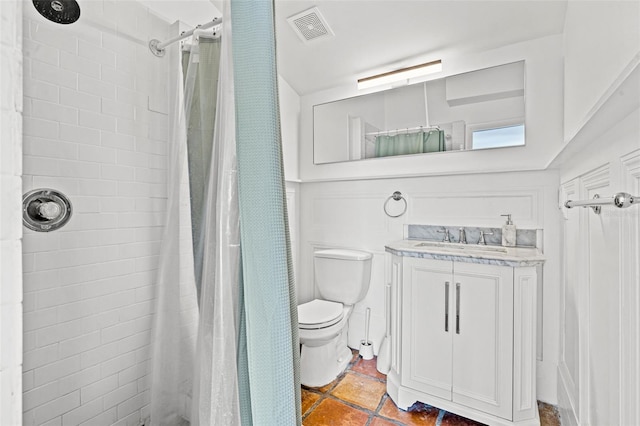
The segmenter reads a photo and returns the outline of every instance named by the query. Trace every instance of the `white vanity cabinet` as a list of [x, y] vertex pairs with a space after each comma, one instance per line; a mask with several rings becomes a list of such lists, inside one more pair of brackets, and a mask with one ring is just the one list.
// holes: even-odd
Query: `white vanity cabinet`
[[387, 380], [387, 391], [399, 408], [406, 409], [418, 401], [488, 424], [511, 425], [539, 425], [535, 388], [536, 266], [518, 262], [464, 261], [468, 258], [451, 256], [417, 257], [413, 254], [395, 252], [391, 259], [391, 325], [392, 361]]
[[415, 389], [509, 419], [512, 414], [511, 400], [513, 324], [511, 320], [513, 309], [513, 278], [512, 267], [485, 265], [426, 259], [406, 258], [404, 268], [403, 284], [402, 339], [402, 383]]

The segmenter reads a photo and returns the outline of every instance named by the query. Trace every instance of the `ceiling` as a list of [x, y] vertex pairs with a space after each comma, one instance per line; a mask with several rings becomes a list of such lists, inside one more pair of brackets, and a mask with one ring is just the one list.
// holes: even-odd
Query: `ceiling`
[[215, 17], [221, 16], [219, 10], [208, 0], [139, 0], [139, 2], [146, 6], [168, 22], [172, 23], [179, 20], [192, 27], [211, 21]]
[[[301, 95], [354, 82], [358, 78], [456, 54], [484, 50], [550, 35], [562, 33], [567, 0], [511, 0], [507, 1], [465, 0], [384, 0], [275, 0], [278, 70], [282, 77]], [[202, 16], [217, 16], [217, 9], [207, 0], [144, 0], [145, 4], [170, 20], [180, 19], [193, 26], [203, 22]], [[303, 42], [288, 23], [287, 18], [315, 6], [319, 8], [335, 36]]]

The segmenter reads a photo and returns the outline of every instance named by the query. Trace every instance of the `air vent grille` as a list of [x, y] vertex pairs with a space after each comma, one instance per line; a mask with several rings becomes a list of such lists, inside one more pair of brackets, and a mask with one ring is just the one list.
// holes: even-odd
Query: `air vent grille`
[[312, 8], [290, 17], [287, 20], [298, 36], [304, 43], [324, 37], [333, 35], [333, 33], [317, 7]]

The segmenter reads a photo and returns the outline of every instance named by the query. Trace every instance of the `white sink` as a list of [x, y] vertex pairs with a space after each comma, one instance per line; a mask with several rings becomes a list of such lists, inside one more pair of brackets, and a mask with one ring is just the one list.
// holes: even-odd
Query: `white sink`
[[517, 264], [517, 266], [541, 264], [545, 259], [543, 254], [536, 247], [507, 247], [491, 245], [466, 244], [424, 240], [405, 240], [390, 243], [385, 246], [388, 251], [401, 256], [406, 255], [417, 257], [432, 258], [441, 258], [441, 256], [451, 256], [459, 260], [464, 258], [494, 260], [505, 262], [511, 262]]
[[470, 244], [451, 243], [431, 241], [421, 241], [413, 246], [417, 248], [436, 248], [440, 251], [441, 250], [456, 252], [490, 253], [508, 253], [508, 249], [504, 247]]

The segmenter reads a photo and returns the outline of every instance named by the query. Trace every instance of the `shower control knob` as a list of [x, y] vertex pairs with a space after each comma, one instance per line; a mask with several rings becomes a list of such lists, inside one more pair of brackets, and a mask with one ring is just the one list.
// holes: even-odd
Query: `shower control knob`
[[40, 232], [48, 232], [56, 230], [63, 226], [70, 220], [72, 213], [72, 206], [70, 201], [65, 195], [58, 191], [46, 188], [31, 190], [23, 196], [23, 225], [29, 229]]
[[56, 218], [60, 215], [62, 209], [61, 209], [60, 205], [54, 202], [44, 202], [37, 207], [37, 211], [39, 215], [43, 218], [48, 220], [52, 220]]

